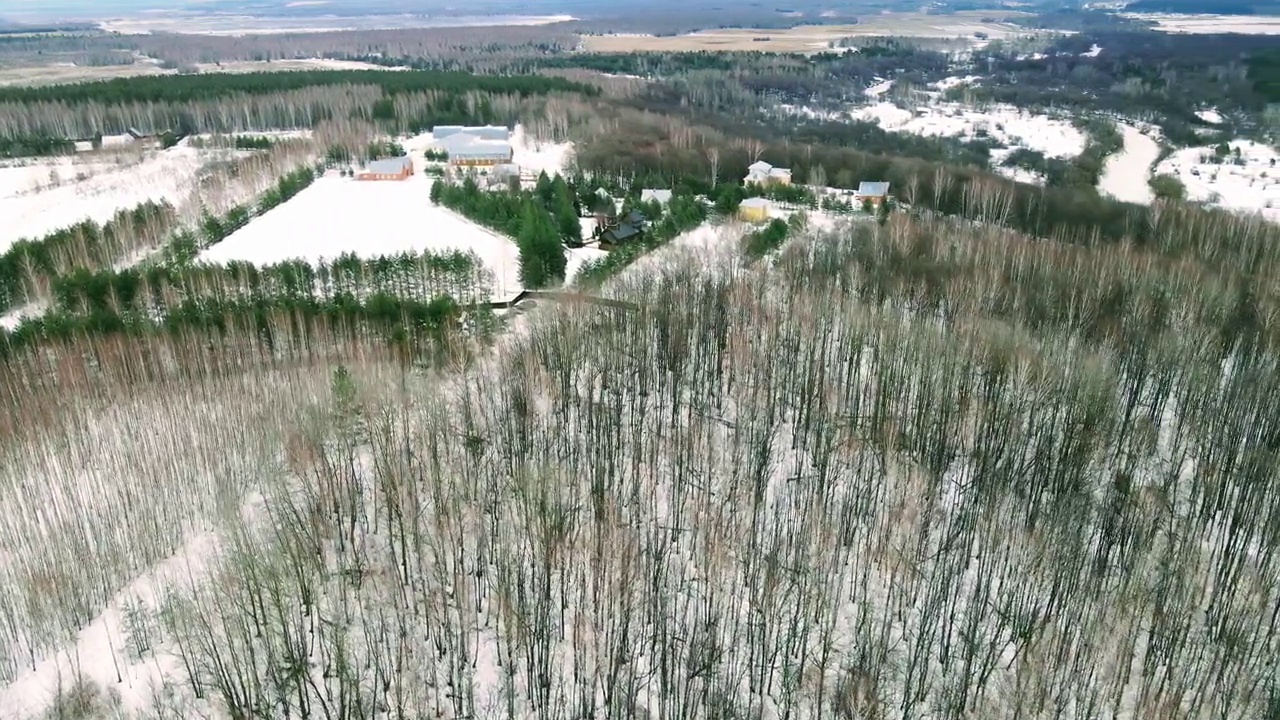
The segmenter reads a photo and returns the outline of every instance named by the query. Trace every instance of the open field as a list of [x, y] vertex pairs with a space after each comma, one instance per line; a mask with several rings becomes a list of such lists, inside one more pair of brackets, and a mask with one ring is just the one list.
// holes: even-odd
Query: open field
[[[126, 65], [89, 66], [66, 63], [0, 68], [0, 86], [25, 85], [49, 85], [128, 77], [164, 75], [178, 75], [179, 70], [162, 68], [159, 63], [149, 60], [144, 60]], [[316, 70], [395, 70], [396, 68], [362, 62], [312, 58], [267, 61], [240, 61], [220, 63], [201, 63], [194, 66], [200, 73], [245, 73], [275, 71]]]
[[304, 260], [334, 259], [347, 252], [366, 259], [424, 250], [442, 252], [451, 250], [474, 251], [494, 274], [493, 298], [506, 299], [519, 292], [519, 252], [514, 242], [429, 202], [431, 180], [420, 174], [401, 182], [365, 182], [334, 176], [324, 177], [286, 203], [255, 220], [203, 254], [200, 259], [211, 262], [246, 261], [263, 266], [300, 258]]
[[424, 15], [386, 15], [309, 17], [293, 18], [224, 14], [178, 14], [174, 13], [145, 17], [136, 16], [105, 21], [99, 24], [104, 31], [126, 34], [169, 32], [228, 36], [386, 29], [539, 25], [570, 21], [576, 19], [568, 15], [486, 15], [435, 17]]
[[675, 36], [629, 35], [602, 35], [584, 36], [583, 41], [587, 50], [598, 52], [623, 52], [646, 51], [664, 52], [687, 51], [734, 51], [813, 52], [829, 49], [833, 43], [843, 38], [863, 36], [888, 36], [934, 38], [975, 38], [975, 33], [983, 33], [994, 39], [1030, 34], [1027, 29], [1007, 22], [1000, 22], [998, 18], [1016, 16], [1013, 12], [983, 11], [938, 15], [919, 13], [886, 13], [870, 16], [853, 25], [799, 26], [788, 29], [772, 29], [732, 28], [703, 31]]
[[1155, 30], [1170, 33], [1203, 34], [1244, 34], [1267, 35], [1280, 34], [1280, 17], [1268, 16], [1153, 14], [1128, 13], [1121, 16], [1153, 22]]
[[146, 201], [167, 201], [174, 204], [193, 190], [201, 167], [219, 157], [226, 156], [227, 152], [203, 152], [187, 147], [175, 147], [165, 151], [94, 153], [92, 157], [60, 158], [0, 167], [0, 240], [0, 253], [20, 239], [38, 239], [49, 233], [85, 220], [103, 223], [122, 210], [131, 209]]
[[[428, 132], [402, 141], [414, 162], [415, 174], [405, 181], [363, 182], [334, 175], [322, 178], [294, 198], [252, 222], [200, 256], [203, 261], [220, 262], [239, 260], [265, 265], [293, 259], [332, 259], [349, 252], [364, 259], [407, 252], [460, 250], [476, 252], [493, 275], [493, 299], [508, 299], [522, 289], [519, 279], [519, 252], [514, 241], [473, 223], [429, 201], [432, 178], [423, 173], [426, 164], [422, 152], [433, 140]], [[570, 157], [569, 144], [534, 142], [520, 126], [513, 133], [514, 162], [528, 172], [558, 173]]]

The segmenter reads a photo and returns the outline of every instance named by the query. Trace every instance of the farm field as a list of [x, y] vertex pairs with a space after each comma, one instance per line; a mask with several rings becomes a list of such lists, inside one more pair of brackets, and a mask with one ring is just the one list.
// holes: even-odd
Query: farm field
[[1050, 157], [1068, 158], [1079, 154], [1085, 147], [1087, 137], [1067, 120], [1029, 113], [1012, 106], [996, 106], [981, 110], [953, 103], [940, 103], [911, 110], [884, 101], [850, 111], [854, 119], [877, 122], [884, 130], [928, 136], [942, 136], [972, 139], [988, 137], [1014, 148], [1022, 147], [1041, 152]]
[[1030, 33], [1025, 28], [999, 20], [1018, 15], [1007, 11], [977, 11], [940, 15], [921, 13], [882, 13], [861, 18], [859, 24], [849, 25], [799, 26], [787, 29], [725, 28], [672, 36], [632, 35], [595, 35], [582, 38], [586, 49], [595, 52], [759, 51], [778, 52], [819, 52], [830, 48], [831, 43], [842, 38], [858, 36], [887, 36], [937, 38], [976, 38], [974, 33], [981, 33], [992, 39], [1008, 38]]
[[174, 204], [193, 190], [199, 170], [209, 162], [227, 153], [205, 152], [186, 147], [175, 147], [164, 151], [97, 153], [91, 156], [48, 159], [0, 167], [0, 240], [0, 253], [20, 239], [37, 239], [49, 233], [85, 220], [104, 222], [121, 210], [130, 209], [146, 201], [168, 201]]
[[419, 174], [403, 182], [363, 182], [331, 175], [321, 178], [294, 198], [253, 221], [201, 255], [199, 259], [210, 262], [247, 261], [261, 266], [296, 259], [308, 260], [332, 259], [351, 252], [364, 259], [415, 251], [475, 251], [494, 274], [493, 299], [505, 299], [519, 292], [519, 252], [514, 242], [429, 202], [431, 180]]
[[1202, 15], [1128, 13], [1121, 16], [1154, 23], [1154, 29], [1160, 32], [1190, 34], [1236, 34], [1269, 35], [1280, 34], [1280, 17], [1256, 15], [1249, 16], [1201, 14]]

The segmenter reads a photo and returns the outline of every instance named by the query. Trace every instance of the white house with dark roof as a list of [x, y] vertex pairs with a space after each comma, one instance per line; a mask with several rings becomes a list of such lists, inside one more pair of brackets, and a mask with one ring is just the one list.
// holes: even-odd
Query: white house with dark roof
[[744, 180], [745, 184], [767, 185], [772, 184], [791, 184], [791, 170], [787, 168], [777, 168], [764, 161], [757, 161], [748, 166], [748, 174]]

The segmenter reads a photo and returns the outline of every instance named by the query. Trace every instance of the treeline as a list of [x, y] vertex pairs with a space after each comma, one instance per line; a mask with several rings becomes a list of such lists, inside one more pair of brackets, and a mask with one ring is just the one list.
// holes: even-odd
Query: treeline
[[573, 192], [561, 176], [551, 179], [543, 172], [534, 191], [509, 190], [502, 192], [485, 192], [469, 177], [459, 184], [437, 181], [432, 185], [430, 197], [432, 202], [448, 208], [476, 222], [513, 238], [520, 251], [520, 282], [527, 288], [540, 288], [560, 284], [564, 281], [566, 266], [564, 245], [582, 246], [581, 226]]
[[52, 283], [53, 310], [69, 316], [140, 315], [161, 318], [199, 301], [250, 302], [287, 308], [315, 301], [321, 304], [360, 302], [379, 295], [388, 295], [425, 304], [443, 295], [467, 304], [486, 302], [490, 296], [491, 274], [475, 254], [456, 251], [445, 253], [406, 253], [363, 260], [351, 252], [329, 261], [288, 261], [259, 267], [247, 262], [229, 262], [224, 264], [160, 265], [94, 272], [84, 269], [59, 277]]
[[1002, 164], [1007, 167], [1018, 167], [1044, 176], [1047, 187], [1084, 188], [1096, 187], [1108, 158], [1123, 148], [1123, 136], [1113, 121], [1096, 117], [1080, 120], [1075, 123], [1088, 137], [1085, 149], [1077, 157], [1066, 159], [1049, 157], [1040, 152], [1026, 148], [1018, 148], [1005, 157]]
[[54, 232], [40, 239], [25, 239], [12, 244], [0, 257], [0, 311], [43, 296], [52, 280], [75, 267], [105, 268], [143, 246], [158, 245], [171, 230], [176, 220], [174, 208], [166, 203], [158, 203], [147, 201], [131, 210], [123, 210], [103, 224], [87, 220]]
[[0, 309], [6, 309], [47, 297], [61, 277], [113, 268], [121, 259], [142, 251], [161, 248], [160, 261], [175, 266], [192, 263], [201, 251], [221, 241], [256, 217], [286, 201], [311, 184], [316, 176], [314, 167], [302, 167], [283, 176], [252, 205], [236, 205], [219, 215], [205, 213], [197, 228], [178, 228], [176, 210], [167, 203], [145, 202], [130, 210], [121, 211], [104, 224], [84, 221], [41, 238], [19, 240], [0, 256]]
[[68, 139], [43, 136], [28, 136], [24, 137], [0, 138], [0, 158], [11, 158], [37, 156], [69, 155], [75, 152], [74, 143]]
[[628, 211], [634, 207], [640, 209], [650, 221], [645, 233], [636, 240], [615, 249], [602, 258], [584, 263], [575, 276], [575, 284], [585, 287], [596, 287], [630, 265], [643, 255], [664, 245], [682, 233], [695, 229], [708, 219], [708, 207], [696, 196], [690, 184], [678, 183], [673, 185], [673, 196], [665, 208], [656, 203], [643, 204], [638, 202], [639, 190], [645, 183], [634, 183], [624, 202], [623, 211]]
[[[308, 338], [320, 327], [341, 329], [358, 344], [366, 339], [377, 338], [409, 358], [420, 358], [445, 348], [458, 331], [463, 309], [449, 296], [440, 296], [425, 302], [379, 292], [364, 298], [344, 294], [328, 300], [272, 298], [238, 299], [203, 298], [178, 302], [161, 318], [144, 312], [103, 310], [84, 313], [52, 312], [26, 319], [11, 332], [0, 329], [0, 359], [10, 361], [22, 354], [76, 345], [89, 337], [94, 345], [110, 347], [113, 339], [143, 340], [151, 336], [200, 342], [220, 352], [234, 341], [240, 353], [248, 353], [249, 366], [258, 367], [276, 357], [281, 343], [305, 357], [317, 350], [308, 344]], [[163, 374], [163, 366], [151, 366], [151, 372]]]
[[317, 176], [317, 168], [304, 166], [282, 176], [273, 187], [265, 191], [252, 206], [236, 205], [220, 216], [205, 214], [197, 229], [184, 229], [176, 233], [164, 246], [162, 255], [164, 262], [175, 265], [193, 262], [200, 252], [224, 240], [253, 219], [284, 203], [312, 184]]
[[574, 152], [581, 170], [609, 176], [643, 175], [654, 178], [712, 177], [735, 179], [745, 176], [747, 166], [757, 158], [792, 170], [795, 183], [809, 183], [818, 173], [832, 186], [854, 190], [860, 181], [889, 181], [893, 197], [910, 207], [1001, 225], [1035, 236], [1082, 244], [1131, 242], [1171, 256], [1195, 256], [1214, 263], [1242, 256], [1280, 262], [1280, 228], [1259, 219], [1223, 211], [1162, 204], [1150, 207], [1130, 204], [1100, 196], [1094, 188], [1042, 187], [1017, 183], [982, 169], [927, 162], [916, 159], [869, 154], [851, 148], [798, 144], [759, 125], [723, 117], [706, 119], [717, 127], [692, 125], [680, 118], [621, 112], [603, 123], [585, 128]]
[[[1201, 35], [1139, 31], [1112, 31], [1098, 30], [1058, 39], [1045, 52], [1047, 57], [1032, 60], [1016, 47], [994, 42], [992, 47], [974, 52], [973, 65], [984, 70], [985, 81], [979, 86], [950, 91], [973, 100], [1010, 103], [1023, 108], [1071, 108], [1147, 119], [1159, 125], [1168, 139], [1179, 144], [1199, 144], [1201, 132], [1215, 128], [1195, 115], [1204, 107], [1258, 114], [1264, 111], [1268, 102], [1265, 55], [1280, 50], [1280, 39], [1273, 36], [1231, 34]], [[1082, 55], [1094, 45], [1104, 49], [1095, 56]]]
[[225, 73], [166, 76], [142, 76], [81, 83], [43, 86], [17, 86], [0, 88], [0, 103], [57, 102], [71, 104], [90, 102], [106, 105], [134, 103], [191, 103], [245, 95], [265, 95], [309, 88], [339, 85], [358, 85], [378, 88], [387, 96], [411, 92], [438, 91], [458, 95], [478, 92], [524, 96], [554, 92], [577, 92], [587, 95], [595, 94], [594, 88], [559, 78], [540, 75], [477, 75], [469, 73], [444, 71], [307, 70], [284, 72]]

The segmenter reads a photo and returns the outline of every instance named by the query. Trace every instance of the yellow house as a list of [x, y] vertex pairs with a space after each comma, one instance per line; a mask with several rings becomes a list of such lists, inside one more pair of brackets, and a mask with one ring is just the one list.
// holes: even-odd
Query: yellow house
[[738, 214], [741, 219], [750, 222], [763, 222], [769, 218], [770, 202], [764, 198], [754, 197], [743, 200], [739, 206]]

